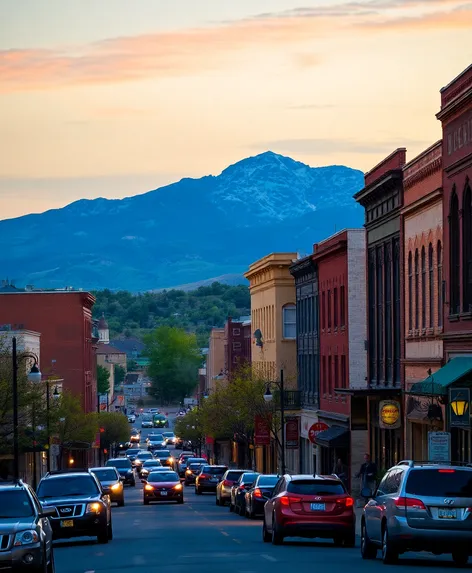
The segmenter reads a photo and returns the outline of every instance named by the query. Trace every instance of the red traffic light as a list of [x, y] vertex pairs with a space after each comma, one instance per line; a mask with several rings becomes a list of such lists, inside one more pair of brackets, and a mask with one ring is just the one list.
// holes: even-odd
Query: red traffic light
[[106, 449], [103, 450], [104, 454], [108, 454], [108, 450]]
[[101, 427], [100, 428], [100, 433], [104, 433], [105, 432], [105, 428]]

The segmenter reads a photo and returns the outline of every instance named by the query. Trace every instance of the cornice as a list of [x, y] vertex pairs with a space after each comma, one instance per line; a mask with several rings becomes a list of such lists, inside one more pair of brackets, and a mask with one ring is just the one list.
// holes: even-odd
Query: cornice
[[288, 268], [292, 276], [299, 276], [307, 273], [307, 271], [311, 272], [316, 271], [316, 264], [313, 259], [313, 255], [309, 255], [309, 256], [294, 263]]
[[337, 241], [333, 244], [313, 254], [313, 260], [318, 263], [323, 259], [338, 253], [342, 251], [347, 251], [347, 243], [348, 243], [346, 239], [342, 239]]
[[421, 181], [435, 173], [440, 172], [442, 168], [442, 159], [443, 158], [439, 157], [410, 175], [406, 175], [403, 182], [405, 191]]
[[404, 216], [411, 215], [418, 211], [425, 209], [425, 208], [433, 205], [433, 204], [442, 202], [442, 197], [443, 193], [442, 188], [438, 188], [433, 191], [422, 197], [421, 197], [412, 203], [404, 207], [400, 213]]
[[[468, 90], [458, 97], [452, 100], [448, 103], [436, 114], [436, 118], [442, 122], [448, 119], [454, 115], [459, 110], [464, 107], [472, 101], [472, 85]], [[457, 91], [459, 92], [462, 90], [458, 89]]]
[[403, 172], [400, 168], [387, 173], [377, 181], [366, 187], [354, 195], [354, 199], [360, 204], [365, 207], [371, 203], [377, 201], [379, 198], [393, 190], [402, 188], [402, 180]]

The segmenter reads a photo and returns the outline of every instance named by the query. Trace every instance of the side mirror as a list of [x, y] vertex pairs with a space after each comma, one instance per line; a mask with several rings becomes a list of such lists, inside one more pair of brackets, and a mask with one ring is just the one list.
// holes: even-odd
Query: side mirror
[[41, 518], [52, 517], [58, 516], [57, 515], [57, 513], [55, 507], [45, 507], [47, 508], [42, 508], [40, 515]]

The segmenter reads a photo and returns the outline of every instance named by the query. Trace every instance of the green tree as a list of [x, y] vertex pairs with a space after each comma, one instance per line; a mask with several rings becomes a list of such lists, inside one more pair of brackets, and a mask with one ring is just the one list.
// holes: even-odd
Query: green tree
[[97, 392], [100, 394], [107, 394], [110, 390], [110, 374], [109, 370], [105, 367], [101, 365], [97, 365]]
[[101, 439], [101, 447], [111, 449], [111, 446], [120, 442], [126, 442], [129, 438], [129, 425], [126, 417], [124, 414], [117, 412], [103, 412], [98, 415], [98, 422], [100, 427]]
[[175, 434], [184, 440], [189, 441], [199, 449], [201, 448], [204, 438], [204, 431], [202, 415], [202, 410], [198, 408], [194, 408], [184, 416], [177, 418], [174, 428]]
[[138, 366], [136, 360], [130, 359], [127, 362], [127, 368], [128, 372], [132, 372], [137, 370]]
[[123, 383], [125, 379], [126, 373], [125, 369], [120, 365], [116, 364], [114, 368], [114, 380], [115, 386], [119, 386]]
[[174, 401], [180, 402], [186, 396], [192, 393], [198, 381], [198, 370], [203, 360], [198, 347], [195, 335], [188, 334], [183, 330], [175, 327], [161, 326], [145, 337], [146, 353], [150, 361], [148, 372], [152, 382], [150, 390], [150, 394], [164, 404]]

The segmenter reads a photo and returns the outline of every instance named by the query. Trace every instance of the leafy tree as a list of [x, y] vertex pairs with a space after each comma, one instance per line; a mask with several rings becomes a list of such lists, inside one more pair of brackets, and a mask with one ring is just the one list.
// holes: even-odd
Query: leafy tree
[[114, 380], [115, 386], [119, 386], [123, 383], [125, 379], [126, 373], [125, 369], [120, 365], [116, 364], [114, 368]]
[[135, 361], [137, 360], [129, 359], [127, 362], [127, 368], [128, 372], [132, 372], [138, 369], [138, 363]]
[[98, 415], [98, 421], [100, 426], [101, 440], [101, 447], [110, 449], [113, 444], [127, 441], [129, 438], [129, 425], [126, 417], [124, 414], [117, 412], [103, 412]]
[[101, 365], [97, 365], [97, 390], [99, 394], [107, 394], [110, 390], [110, 374], [109, 370], [105, 367]]
[[194, 408], [184, 416], [177, 418], [174, 428], [175, 434], [184, 440], [191, 442], [194, 445], [200, 450], [202, 446], [204, 438], [204, 431], [202, 415], [202, 410], [198, 408]]
[[145, 337], [146, 349], [146, 354], [149, 358], [150, 362], [148, 369], [148, 373], [151, 379], [150, 394], [162, 403], [181, 402], [184, 397], [192, 393], [197, 383], [198, 377], [198, 370], [203, 360], [198, 347], [195, 335], [188, 334], [183, 330], [175, 327], [161, 326]]

